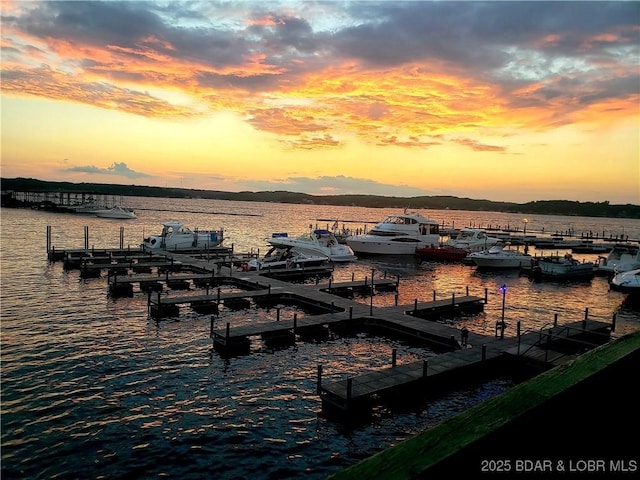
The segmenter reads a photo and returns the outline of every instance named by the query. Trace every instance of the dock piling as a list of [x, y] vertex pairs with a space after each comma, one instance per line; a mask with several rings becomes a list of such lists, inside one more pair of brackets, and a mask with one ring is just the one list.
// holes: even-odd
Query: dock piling
[[317, 369], [317, 380], [316, 393], [320, 395], [321, 390], [322, 380], [323, 366], [320, 364], [318, 364]]
[[395, 348], [393, 349], [392, 350], [392, 367], [396, 367], [397, 355], [397, 349]]

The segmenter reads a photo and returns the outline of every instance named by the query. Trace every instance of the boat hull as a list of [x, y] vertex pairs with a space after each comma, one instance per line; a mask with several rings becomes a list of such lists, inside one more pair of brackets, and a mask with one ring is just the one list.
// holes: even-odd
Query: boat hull
[[416, 253], [421, 259], [426, 260], [451, 261], [461, 261], [467, 257], [469, 253], [467, 250], [460, 248], [448, 246], [427, 246], [425, 247], [417, 248]]
[[497, 258], [475, 257], [470, 256], [469, 259], [472, 260], [475, 265], [480, 268], [518, 268], [527, 268], [531, 267], [531, 258], [522, 257], [504, 258]]
[[378, 238], [370, 239], [360, 239], [353, 237], [347, 238], [347, 243], [356, 254], [375, 255], [416, 255], [416, 249], [424, 247], [431, 244], [417, 241], [408, 241], [405, 239], [398, 241], [390, 240], [386, 241]]

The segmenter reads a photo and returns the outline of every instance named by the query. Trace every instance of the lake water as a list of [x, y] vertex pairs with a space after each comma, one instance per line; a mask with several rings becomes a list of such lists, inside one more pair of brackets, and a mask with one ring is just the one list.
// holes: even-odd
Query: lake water
[[[328, 219], [353, 220], [347, 226], [358, 228], [398, 210], [185, 199], [125, 198], [125, 205], [136, 209], [138, 219], [125, 221], [30, 210], [1, 209], [2, 395], [2, 478], [204, 478], [231, 479], [322, 478], [430, 427], [512, 386], [509, 379], [498, 379], [446, 394], [408, 412], [377, 408], [370, 423], [353, 428], [323, 417], [315, 387], [317, 364], [324, 364], [325, 379], [338, 378], [388, 366], [395, 347], [399, 364], [435, 355], [431, 350], [392, 339], [362, 335], [305, 343], [279, 350], [258, 347], [252, 355], [223, 358], [213, 351], [209, 334], [210, 318], [185, 309], [180, 317], [157, 322], [147, 317], [146, 295], [137, 292], [133, 298], [110, 298], [104, 278], [81, 280], [78, 270], [65, 271], [61, 262], [47, 262], [46, 229], [50, 225], [55, 248], [82, 248], [87, 226], [90, 246], [118, 248], [122, 226], [125, 245], [138, 246], [144, 237], [159, 232], [163, 221], [177, 218], [192, 228], [224, 228], [226, 245], [238, 252], [267, 251], [265, 239], [275, 232], [304, 233], [311, 226], [327, 227]], [[609, 322], [616, 313], [616, 335], [640, 328], [640, 312], [624, 303], [624, 295], [610, 291], [606, 277], [576, 282], [535, 282], [517, 272], [482, 272], [463, 264], [423, 263], [415, 258], [363, 258], [334, 270], [335, 281], [384, 275], [400, 278], [397, 303], [409, 305], [438, 296], [488, 293], [488, 303], [481, 315], [446, 320], [457, 328], [466, 326], [473, 332], [491, 334], [502, 313], [501, 285], [506, 285], [505, 306], [506, 336], [514, 335], [517, 321], [525, 330], [538, 330], [558, 316], [559, 324], [583, 319], [587, 308], [589, 317]], [[639, 220], [552, 216], [527, 216], [526, 231], [602, 233], [640, 238]], [[430, 211], [422, 212], [446, 225], [525, 228], [524, 215], [487, 212]], [[274, 310], [251, 309], [234, 311], [221, 309], [219, 323], [273, 320]], [[394, 305], [396, 299], [393, 292], [373, 296], [374, 307]], [[577, 258], [589, 260], [598, 256], [575, 254]], [[296, 310], [283, 308], [283, 316]]]

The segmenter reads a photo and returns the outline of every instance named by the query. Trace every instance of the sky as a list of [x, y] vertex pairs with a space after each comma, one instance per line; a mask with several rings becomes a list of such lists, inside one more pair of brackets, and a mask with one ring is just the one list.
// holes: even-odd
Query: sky
[[595, 2], [335, 1], [1, 1], [1, 170], [2, 178], [28, 177], [42, 180], [159, 186], [228, 191], [284, 190], [318, 195], [367, 194], [402, 197], [441, 195], [522, 203], [537, 200], [566, 200], [640, 204], [640, 2], [624, 1]]

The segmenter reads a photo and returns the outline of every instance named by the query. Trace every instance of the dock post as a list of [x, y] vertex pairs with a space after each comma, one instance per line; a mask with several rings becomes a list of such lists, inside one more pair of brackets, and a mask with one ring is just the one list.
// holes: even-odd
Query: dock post
[[371, 270], [372, 275], [371, 280], [370, 299], [370, 316], [373, 316], [373, 305], [374, 285], [374, 278], [375, 268]]
[[482, 345], [482, 357], [481, 355], [482, 361], [483, 361], [487, 360], [486, 359], [487, 346], [486, 345]]
[[399, 296], [396, 290], [395, 297], [395, 306], [398, 306]]
[[485, 288], [484, 303], [487, 304], [488, 302], [488, 288]]
[[293, 322], [293, 332], [294, 336], [296, 334], [297, 322], [297, 313], [294, 313]]
[[280, 308], [279, 306], [276, 310], [276, 321], [280, 321]]
[[467, 284], [466, 289], [466, 296], [469, 296], [469, 287]]
[[417, 297], [414, 301], [414, 312], [417, 312], [417, 306], [418, 302]]
[[395, 348], [393, 349], [392, 350], [392, 367], [396, 367], [397, 355], [397, 349]]
[[555, 313], [554, 316], [554, 320], [553, 324], [555, 328], [556, 327], [558, 326], [558, 313]]
[[520, 353], [521, 335], [521, 322], [519, 319], [517, 322], [517, 354], [519, 357]]
[[323, 367], [320, 363], [317, 367], [317, 376], [316, 393], [319, 394], [321, 393], [322, 375], [323, 371]]
[[85, 250], [88, 250], [89, 248], [89, 228], [88, 226], [84, 226], [84, 244]]
[[584, 318], [582, 324], [582, 328], [585, 329], [586, 329], [586, 325], [588, 317], [589, 308], [587, 306], [585, 309], [585, 313]]
[[611, 328], [611, 332], [615, 332], [616, 322], [617, 314], [615, 311], [613, 314]]
[[452, 306], [455, 306], [455, 292], [453, 292], [452, 295]]
[[436, 299], [436, 290], [433, 290], [433, 300], [435, 303]]
[[210, 338], [213, 338], [214, 324], [214, 316], [212, 313], [210, 323]]
[[428, 360], [423, 360], [423, 369], [422, 373], [423, 379], [427, 379], [426, 378], [428, 374]]
[[356, 273], [352, 272], [352, 276], [351, 281], [354, 282], [355, 278], [355, 274]]
[[120, 227], [119, 246], [121, 250], [124, 248], [124, 227], [122, 226]]
[[228, 322], [226, 323], [225, 340], [225, 346], [228, 346], [230, 334], [230, 323]]
[[220, 288], [219, 286], [217, 289], [217, 303], [220, 303], [220, 297], [221, 293]]

